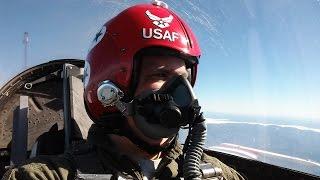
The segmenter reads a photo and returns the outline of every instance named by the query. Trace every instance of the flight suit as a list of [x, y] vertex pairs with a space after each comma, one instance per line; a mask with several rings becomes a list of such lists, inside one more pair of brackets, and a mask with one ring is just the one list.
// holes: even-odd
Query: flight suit
[[[73, 179], [81, 179], [83, 174], [110, 174], [111, 179], [118, 179], [119, 176], [126, 179], [136, 179], [141, 180], [143, 179], [143, 175], [138, 164], [131, 160], [125, 156], [113, 151], [112, 144], [108, 139], [108, 134], [101, 129], [97, 128], [91, 128], [88, 135], [88, 141], [84, 143], [82, 142], [74, 143], [72, 146], [72, 150], [62, 155], [54, 156], [40, 156], [27, 160], [27, 162], [20, 166], [7, 171], [2, 179], [5, 180], [9, 179], [10, 180], [22, 179], [26, 180], [33, 179], [42, 180], [47, 179], [51, 180], [58, 179], [62, 180]], [[183, 163], [182, 158], [182, 147], [177, 141], [174, 145], [163, 153], [164, 155], [152, 177], [155, 177], [152, 179], [179, 179], [183, 176], [182, 167]], [[240, 174], [217, 159], [204, 153], [201, 161], [210, 163], [215, 167], [221, 168], [223, 173], [222, 175], [224, 179], [231, 180], [240, 180], [244, 179]]]

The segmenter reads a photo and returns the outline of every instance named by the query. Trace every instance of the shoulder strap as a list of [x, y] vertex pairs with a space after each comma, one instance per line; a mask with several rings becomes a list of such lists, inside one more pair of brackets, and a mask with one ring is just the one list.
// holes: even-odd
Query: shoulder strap
[[164, 156], [157, 169], [155, 174], [153, 175], [157, 178], [162, 179], [170, 179], [179, 177], [180, 173], [179, 172], [182, 167], [183, 166], [180, 167], [181, 162], [180, 164], [182, 153], [182, 147], [177, 141], [177, 139], [175, 139], [173, 145], [168, 150], [164, 152]]
[[94, 148], [90, 145], [84, 142], [73, 142], [72, 145], [72, 150], [68, 153], [72, 160], [76, 169], [77, 169], [77, 172], [89, 174], [102, 174], [109, 173], [103, 166], [98, 157], [95, 148]]

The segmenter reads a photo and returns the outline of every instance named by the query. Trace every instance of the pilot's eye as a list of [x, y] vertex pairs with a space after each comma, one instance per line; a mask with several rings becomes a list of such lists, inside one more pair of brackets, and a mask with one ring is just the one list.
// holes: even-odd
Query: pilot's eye
[[153, 76], [160, 77], [164, 78], [168, 76], [166, 73], [158, 73]]
[[151, 78], [154, 79], [161, 79], [169, 77], [168, 76], [168, 74], [167, 73], [159, 72], [157, 73], [155, 73], [151, 74]]

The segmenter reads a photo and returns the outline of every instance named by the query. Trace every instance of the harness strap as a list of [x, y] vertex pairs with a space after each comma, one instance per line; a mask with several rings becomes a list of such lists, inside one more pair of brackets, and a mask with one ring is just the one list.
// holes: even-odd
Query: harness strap
[[167, 102], [173, 99], [171, 95], [169, 94], [162, 94], [156, 93], [152, 93], [143, 98], [138, 100], [141, 103], [158, 102]]

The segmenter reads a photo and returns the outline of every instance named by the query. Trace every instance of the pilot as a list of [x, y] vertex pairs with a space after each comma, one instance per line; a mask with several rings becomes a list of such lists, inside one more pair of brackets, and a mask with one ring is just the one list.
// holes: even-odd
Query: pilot
[[[203, 152], [203, 147], [206, 134], [206, 125], [200, 107], [192, 89], [196, 81], [198, 61], [201, 53], [196, 37], [186, 23], [162, 2], [155, 1], [151, 4], [141, 4], [133, 6], [125, 10], [109, 21], [105, 23], [95, 36], [85, 63], [84, 81], [84, 100], [87, 113], [94, 122], [89, 131], [87, 141], [83, 143], [73, 143], [71, 150], [61, 156], [41, 156], [28, 160], [24, 165], [8, 170], [3, 179], [140, 179], [176, 179], [180, 178], [191, 179], [212, 178], [234, 180], [244, 179], [237, 171]], [[188, 134], [183, 146], [178, 143], [178, 131], [183, 127], [188, 129]]]

